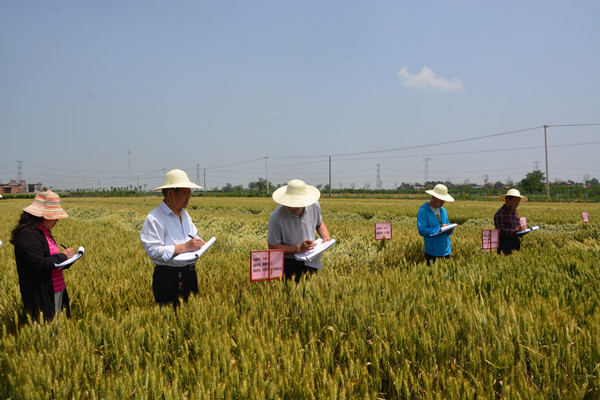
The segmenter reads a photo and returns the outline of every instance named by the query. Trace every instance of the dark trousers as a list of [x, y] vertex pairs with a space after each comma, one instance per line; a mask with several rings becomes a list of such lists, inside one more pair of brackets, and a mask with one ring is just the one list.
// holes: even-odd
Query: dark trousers
[[156, 302], [160, 304], [171, 304], [176, 307], [179, 303], [179, 298], [182, 298], [185, 302], [191, 293], [198, 293], [198, 288], [197, 275], [193, 264], [185, 267], [175, 267], [155, 265], [153, 276], [153, 291]]
[[520, 238], [516, 235], [514, 236], [500, 237], [499, 246], [498, 251], [497, 249], [498, 254], [511, 255], [512, 251], [516, 251], [520, 250]]
[[424, 253], [427, 264], [427, 266], [430, 266], [430, 263], [435, 263], [435, 262], [438, 258], [442, 258], [449, 259], [449, 255], [443, 256], [432, 256], [426, 253]]
[[284, 265], [285, 278], [288, 280], [294, 279], [296, 283], [299, 282], [303, 275], [307, 273], [311, 274], [316, 272], [316, 269], [307, 266], [301, 261], [295, 259], [285, 258]]

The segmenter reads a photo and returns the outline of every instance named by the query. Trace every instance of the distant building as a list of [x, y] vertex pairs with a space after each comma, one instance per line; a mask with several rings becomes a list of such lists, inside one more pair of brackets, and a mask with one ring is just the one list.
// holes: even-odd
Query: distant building
[[28, 193], [36, 193], [42, 191], [43, 185], [39, 180], [37, 183], [28, 183], [24, 180], [12, 180], [6, 184], [0, 183], [0, 193], [5, 194]]

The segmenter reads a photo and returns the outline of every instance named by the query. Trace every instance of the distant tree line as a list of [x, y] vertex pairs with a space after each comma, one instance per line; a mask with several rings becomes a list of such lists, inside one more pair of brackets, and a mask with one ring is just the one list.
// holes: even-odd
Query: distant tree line
[[[492, 183], [485, 174], [483, 178], [484, 184], [471, 183], [468, 179], [459, 185], [451, 182], [428, 181], [424, 183], [402, 183], [393, 189], [372, 188], [367, 181], [360, 189], [355, 183], [351, 183], [349, 187], [330, 188], [333, 194], [386, 194], [390, 195], [402, 193], [407, 194], [418, 194], [431, 189], [438, 183], [443, 183], [448, 187], [451, 194], [468, 196], [472, 198], [488, 196], [498, 196], [504, 193], [510, 188], [517, 188], [525, 195], [540, 198], [546, 194], [545, 174], [539, 168], [528, 173], [521, 181], [515, 183], [509, 176], [504, 182], [498, 181]], [[585, 175], [582, 182], [556, 180], [550, 183], [550, 192], [551, 200], [578, 200], [584, 197], [588, 201], [600, 201], [600, 183], [598, 179]], [[52, 187], [43, 187], [44, 190], [51, 189], [58, 193], [76, 197], [94, 196], [103, 197], [118, 197], [155, 195], [160, 196], [160, 192], [148, 191], [147, 185], [140, 186], [128, 185], [130, 186], [90, 189], [59, 190]], [[255, 181], [249, 182], [247, 189], [240, 185], [225, 184], [222, 188], [215, 187], [206, 191], [212, 195], [221, 194], [245, 196], [247, 197], [268, 195], [285, 184], [275, 184], [260, 177]], [[32, 194], [5, 194], [4, 198], [25, 198], [32, 197]], [[329, 185], [316, 184], [316, 187], [327, 195], [330, 190]], [[204, 196], [204, 190], [193, 191], [193, 196]]]

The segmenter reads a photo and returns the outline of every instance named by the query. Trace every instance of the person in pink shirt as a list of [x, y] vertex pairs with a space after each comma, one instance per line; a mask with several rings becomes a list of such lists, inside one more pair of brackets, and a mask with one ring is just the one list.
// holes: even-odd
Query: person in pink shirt
[[49, 190], [37, 194], [32, 204], [24, 209], [17, 226], [13, 229], [10, 241], [14, 246], [21, 295], [25, 310], [33, 319], [37, 320], [42, 312], [45, 320], [51, 320], [64, 309], [68, 318], [70, 315], [69, 300], [62, 269], [54, 266], [74, 256], [75, 252], [72, 248], [67, 248], [62, 252], [52, 236], [51, 231], [59, 219], [67, 218], [68, 214], [63, 210], [60, 204], [60, 197], [55, 193]]

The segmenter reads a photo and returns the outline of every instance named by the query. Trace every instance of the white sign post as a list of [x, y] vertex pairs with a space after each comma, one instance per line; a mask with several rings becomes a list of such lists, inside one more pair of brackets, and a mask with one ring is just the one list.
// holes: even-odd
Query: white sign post
[[520, 225], [526, 226], [527, 224], [527, 222], [526, 217], [520, 217]]
[[375, 226], [375, 239], [378, 240], [387, 239], [391, 239], [392, 237], [392, 224], [391, 222], [388, 222], [384, 223], [376, 223]]
[[250, 279], [252, 282], [277, 279], [282, 279], [284, 275], [284, 250], [266, 250], [264, 251], [252, 251], [250, 255]]
[[489, 230], [482, 230], [482, 245], [481, 250], [485, 250], [489, 249], [490, 251], [499, 247], [499, 229], [491, 229]]
[[585, 223], [589, 222], [589, 212], [582, 212], [582, 219], [583, 223]]

